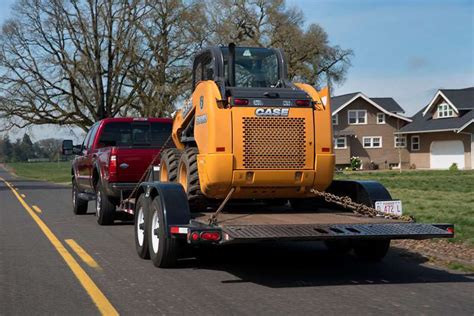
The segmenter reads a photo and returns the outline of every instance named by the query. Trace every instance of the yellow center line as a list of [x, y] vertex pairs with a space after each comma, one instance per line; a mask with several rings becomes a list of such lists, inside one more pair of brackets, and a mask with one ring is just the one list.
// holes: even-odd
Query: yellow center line
[[26, 198], [26, 195], [25, 194], [21, 194], [22, 199], [23, 198]]
[[71, 254], [49, 228], [14, 189], [12, 187], [6, 180], [0, 177], [0, 180], [4, 182], [10, 189], [15, 196], [39, 227], [44, 234], [48, 239], [64, 260], [97, 307], [102, 315], [118, 315], [117, 311], [106, 297]]
[[66, 239], [65, 241], [72, 249], [81, 259], [82, 261], [91, 267], [98, 270], [102, 270], [101, 268], [95, 260], [75, 241], [72, 239]]
[[42, 213], [42, 211], [38, 206], [34, 205], [32, 205], [32, 209], [38, 213], [40, 213], [38, 214]]

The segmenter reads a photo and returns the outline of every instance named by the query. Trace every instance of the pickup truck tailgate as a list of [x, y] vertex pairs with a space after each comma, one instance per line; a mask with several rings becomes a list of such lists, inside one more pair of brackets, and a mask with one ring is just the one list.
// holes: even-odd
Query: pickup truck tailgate
[[147, 168], [155, 157], [155, 156], [159, 154], [160, 150], [159, 148], [122, 148], [118, 148], [116, 155], [117, 163], [117, 182], [134, 183], [139, 182]]

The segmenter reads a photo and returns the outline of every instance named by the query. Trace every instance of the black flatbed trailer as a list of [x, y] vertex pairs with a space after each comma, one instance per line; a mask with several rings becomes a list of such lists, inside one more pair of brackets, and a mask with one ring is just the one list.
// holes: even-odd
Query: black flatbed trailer
[[[223, 245], [227, 244], [284, 241], [321, 241], [347, 249], [354, 248], [355, 252], [372, 259], [381, 259], [387, 253], [391, 239], [410, 239], [453, 238], [455, 227], [451, 224], [435, 224], [408, 222], [382, 216], [370, 217], [357, 215], [337, 207], [321, 208], [310, 211], [297, 211], [287, 206], [269, 206], [264, 204], [228, 205], [214, 222], [210, 220], [215, 212], [192, 212], [189, 208], [186, 194], [180, 184], [153, 181], [142, 183], [135, 199], [126, 201], [124, 210], [135, 215], [135, 241], [138, 255], [143, 258], [151, 257], [157, 267], [171, 267], [175, 265], [181, 251], [184, 247], [198, 247], [204, 245]], [[354, 201], [374, 207], [376, 201], [391, 200], [391, 196], [385, 188], [377, 182], [335, 181], [334, 185], [339, 192], [346, 192], [340, 188], [348, 188], [347, 192]]]

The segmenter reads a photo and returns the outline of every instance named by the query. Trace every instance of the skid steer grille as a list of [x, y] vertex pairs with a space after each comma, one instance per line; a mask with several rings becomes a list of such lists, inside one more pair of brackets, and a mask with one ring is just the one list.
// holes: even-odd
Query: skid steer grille
[[244, 151], [243, 162], [245, 169], [301, 169], [305, 168], [306, 150], [305, 146], [306, 142], [305, 118], [260, 117], [243, 117], [243, 147]]

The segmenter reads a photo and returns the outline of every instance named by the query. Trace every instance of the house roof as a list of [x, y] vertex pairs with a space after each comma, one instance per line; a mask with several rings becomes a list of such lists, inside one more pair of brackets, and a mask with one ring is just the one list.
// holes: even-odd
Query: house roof
[[451, 102], [458, 110], [474, 109], [474, 87], [468, 87], [470, 88], [458, 89], [439, 89]]
[[[412, 123], [408, 124], [401, 128], [400, 133], [413, 133], [424, 132], [447, 131], [451, 131], [460, 132], [472, 123], [474, 119], [474, 87], [459, 89], [439, 89], [428, 105], [417, 113], [412, 118]], [[457, 117], [447, 118], [433, 119], [431, 115], [426, 115], [438, 99], [438, 97], [441, 97], [453, 107], [453, 109], [458, 115]]]
[[353, 93], [337, 96], [331, 98], [331, 106], [332, 114], [334, 115], [350, 104], [358, 98], [362, 98], [385, 114], [399, 118], [407, 121], [411, 121], [410, 119], [399, 114], [404, 112], [400, 105], [392, 98], [387, 97], [381, 98], [370, 98], [360, 92]]

